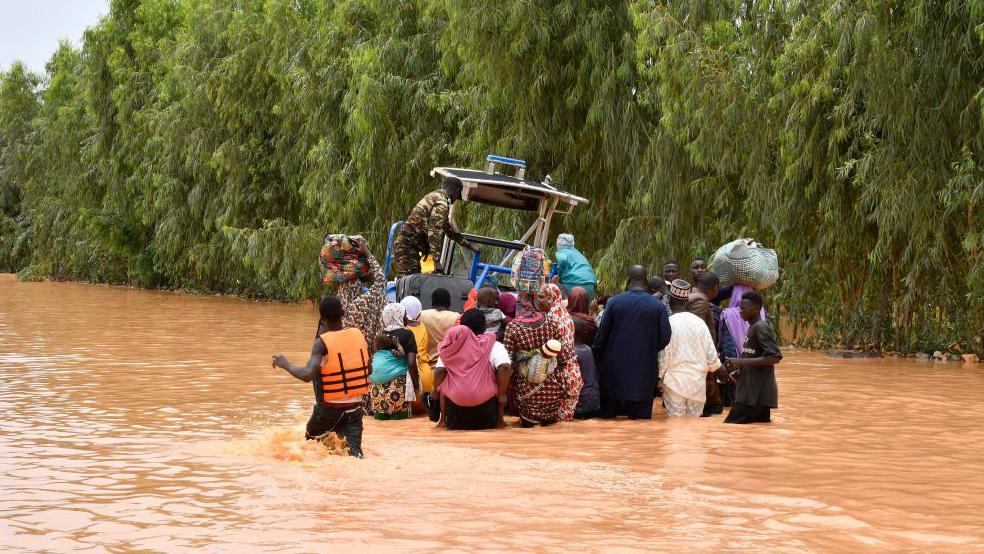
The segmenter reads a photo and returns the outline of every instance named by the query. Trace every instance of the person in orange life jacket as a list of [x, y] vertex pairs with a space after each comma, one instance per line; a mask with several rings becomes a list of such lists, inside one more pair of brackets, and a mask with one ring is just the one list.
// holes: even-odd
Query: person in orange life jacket
[[319, 329], [322, 333], [314, 339], [309, 360], [305, 366], [295, 366], [283, 355], [275, 355], [272, 360], [273, 366], [282, 368], [298, 379], [313, 383], [316, 402], [306, 428], [305, 439], [310, 440], [323, 440], [327, 434], [333, 432], [345, 439], [351, 456], [363, 458], [362, 446], [363, 422], [362, 395], [368, 392], [370, 360], [368, 345], [360, 330], [354, 327], [344, 328], [342, 322], [344, 312], [341, 301], [335, 296], [324, 296], [319, 305]]

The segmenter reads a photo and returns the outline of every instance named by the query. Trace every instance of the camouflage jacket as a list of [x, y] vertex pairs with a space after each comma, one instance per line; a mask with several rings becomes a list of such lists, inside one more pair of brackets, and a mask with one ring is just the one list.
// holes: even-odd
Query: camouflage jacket
[[439, 261], [444, 236], [446, 235], [452, 240], [459, 243], [463, 242], [463, 237], [451, 224], [449, 219], [450, 199], [443, 190], [438, 190], [428, 194], [416, 204], [404, 222], [404, 232], [414, 235], [422, 248], [426, 243], [429, 252], [435, 260]]

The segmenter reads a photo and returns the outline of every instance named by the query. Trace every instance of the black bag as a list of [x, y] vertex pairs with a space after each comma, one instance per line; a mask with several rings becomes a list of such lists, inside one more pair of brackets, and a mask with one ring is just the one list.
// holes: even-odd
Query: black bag
[[415, 274], [404, 276], [398, 281], [396, 294], [397, 302], [407, 296], [416, 296], [420, 301], [423, 309], [431, 309], [431, 294], [438, 288], [444, 288], [450, 293], [451, 305], [450, 309], [457, 312], [461, 313], [469, 293], [475, 285], [468, 279], [447, 275], [433, 274]]

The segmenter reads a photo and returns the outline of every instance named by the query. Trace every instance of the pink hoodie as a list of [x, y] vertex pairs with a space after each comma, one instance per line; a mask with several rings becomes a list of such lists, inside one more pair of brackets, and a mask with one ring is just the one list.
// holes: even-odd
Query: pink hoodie
[[438, 348], [439, 355], [448, 374], [440, 386], [440, 392], [448, 397], [457, 405], [465, 407], [477, 406], [496, 396], [498, 392], [494, 369], [488, 358], [496, 340], [495, 335], [485, 334], [477, 336], [467, 326], [457, 325], [448, 330]]

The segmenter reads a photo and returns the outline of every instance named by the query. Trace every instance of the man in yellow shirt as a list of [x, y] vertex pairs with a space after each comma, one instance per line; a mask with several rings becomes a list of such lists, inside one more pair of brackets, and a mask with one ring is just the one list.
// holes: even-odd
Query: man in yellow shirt
[[[455, 323], [461, 315], [450, 309], [451, 303], [449, 290], [442, 288], [436, 288], [432, 294], [431, 299], [432, 308], [421, 311], [419, 320], [426, 330], [427, 336], [427, 350], [429, 360], [436, 362], [438, 358], [438, 348], [446, 333]], [[432, 420], [437, 421], [437, 407], [436, 403], [432, 406], [429, 400], [430, 394], [425, 394], [425, 405], [428, 410], [428, 415]], [[430, 381], [431, 387], [434, 381]]]

